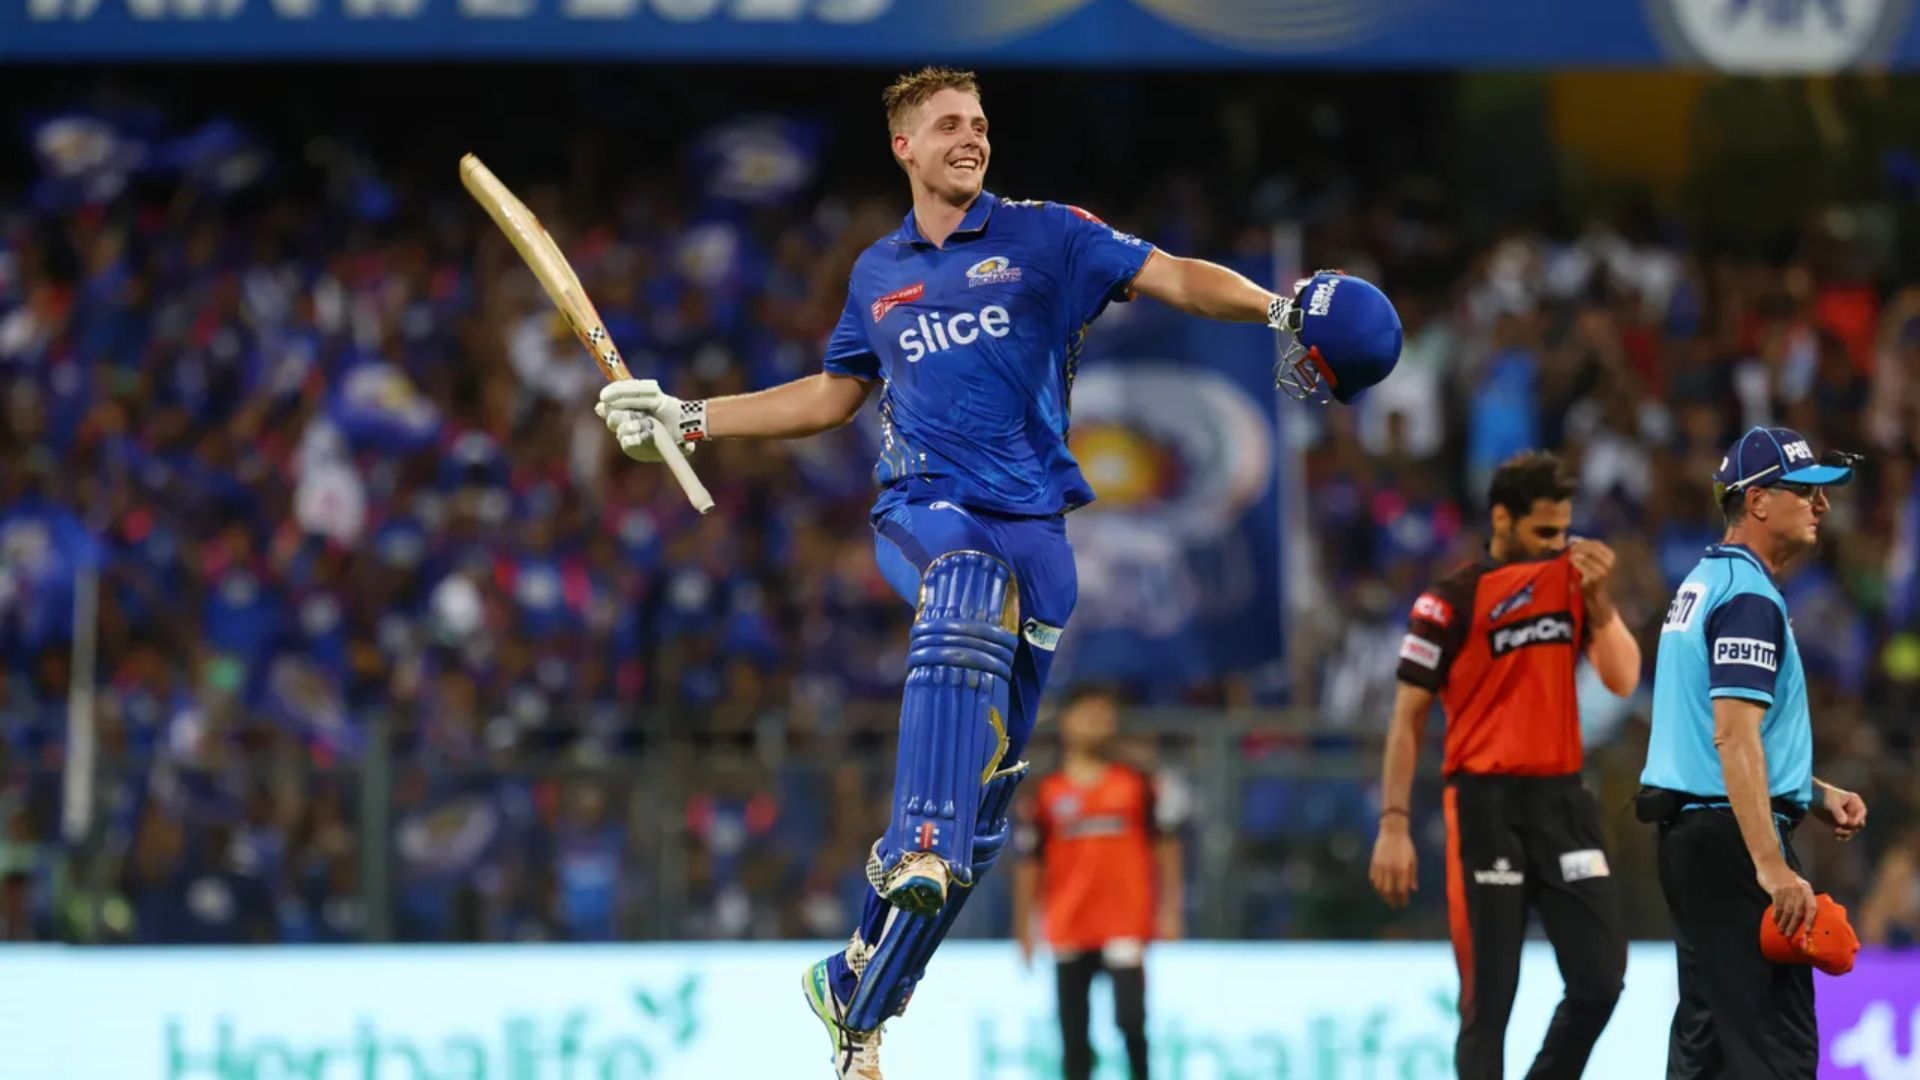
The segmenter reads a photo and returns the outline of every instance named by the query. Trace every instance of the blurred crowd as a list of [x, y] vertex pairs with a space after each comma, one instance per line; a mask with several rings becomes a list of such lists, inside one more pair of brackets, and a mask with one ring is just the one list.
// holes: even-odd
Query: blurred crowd
[[[866, 519], [875, 436], [868, 421], [801, 444], [709, 444], [694, 459], [719, 506], [701, 519], [657, 469], [627, 464], [590, 410], [598, 375], [504, 241], [453, 184], [398, 181], [340, 147], [307, 157], [317, 185], [269, 173], [226, 191], [191, 166], [80, 195], [14, 192], [0, 213], [0, 936], [170, 942], [359, 940], [375, 926], [403, 940], [838, 936], [858, 908], [861, 858], [881, 819], [907, 612], [875, 572]], [[1359, 406], [1307, 415], [1302, 478], [1317, 563], [1286, 679], [1251, 673], [1203, 686], [1139, 688], [1154, 701], [1303, 709], [1316, 733], [1247, 739], [1248, 762], [1324, 748], [1364, 761], [1386, 720], [1405, 609], [1429, 578], [1481, 542], [1490, 470], [1517, 449], [1559, 448], [1581, 477], [1577, 526], [1617, 548], [1616, 594], [1649, 659], [1671, 588], [1721, 530], [1707, 481], [1730, 439], [1751, 424], [1783, 424], [1870, 462], [1836, 504], [1820, 553], [1785, 586], [1813, 688], [1821, 775], [1868, 795], [1873, 838], [1849, 848], [1815, 842], [1822, 888], [1868, 899], [1862, 929], [1881, 942], [1920, 938], [1920, 752], [1909, 721], [1920, 692], [1920, 292], [1866, 257], [1858, 220], [1819, 214], [1774, 258], [1712, 256], [1651, 215], [1469, 237], [1437, 196], [1298, 200], [1310, 264], [1343, 266], [1386, 287], [1408, 332], [1399, 371]], [[903, 198], [834, 193], [798, 131], [722, 126], [709, 172], [608, 174], [580, 156], [566, 184], [522, 191], [571, 257], [632, 365], [687, 397], [755, 389], [815, 371], [855, 254], [897, 224]], [[1263, 936], [1441, 931], [1435, 887], [1412, 923], [1353, 918], [1373, 813], [1368, 780], [1248, 784], [1238, 827], [1250, 856], [1272, 861], [1270, 902], [1236, 928]], [[1195, 254], [1262, 251], [1269, 223], [1210, 202], [1203, 177], [1172, 175], [1114, 195], [1102, 214], [1146, 238]], [[100, 782], [96, 828], [65, 846], [59, 781], [76, 673], [75, 614], [89, 635]], [[1595, 685], [1583, 693], [1583, 721], [1604, 793], [1624, 797], [1638, 769], [1647, 697], [1616, 703]], [[1004, 904], [979, 904], [973, 932], [1004, 931]], [[236, 142], [212, 152], [224, 178], [253, 150]], [[741, 140], [777, 167], [727, 169]], [[368, 877], [385, 878], [391, 912], [367, 910]]]

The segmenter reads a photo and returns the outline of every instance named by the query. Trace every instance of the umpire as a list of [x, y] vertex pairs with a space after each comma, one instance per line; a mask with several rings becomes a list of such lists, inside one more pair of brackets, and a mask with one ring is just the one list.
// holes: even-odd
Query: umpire
[[1849, 482], [1858, 457], [1837, 453], [1818, 463], [1807, 441], [1788, 429], [1756, 427], [1737, 440], [1713, 478], [1727, 526], [1724, 542], [1711, 547], [1678, 589], [1663, 623], [1656, 663], [1653, 718], [1637, 816], [1659, 825], [1658, 869], [1676, 940], [1680, 996], [1670, 1030], [1668, 1080], [1714, 1077], [1814, 1080], [1819, 1056], [1811, 968], [1772, 963], [1760, 951], [1759, 926], [1771, 902], [1779, 929], [1791, 939], [1814, 915], [1816, 900], [1788, 840], [1809, 809], [1847, 840], [1864, 825], [1868, 811], [1859, 796], [1816, 780], [1812, 773], [1812, 737], [1805, 678], [1777, 576], [1783, 566], [1814, 547], [1829, 503], [1824, 488]]

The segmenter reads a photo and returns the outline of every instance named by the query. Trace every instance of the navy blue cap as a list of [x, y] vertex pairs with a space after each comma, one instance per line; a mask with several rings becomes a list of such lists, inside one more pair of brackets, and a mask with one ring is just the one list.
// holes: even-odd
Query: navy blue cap
[[1765, 487], [1785, 483], [1816, 485], [1844, 485], [1853, 478], [1851, 466], [1822, 464], [1805, 438], [1792, 430], [1778, 427], [1754, 427], [1737, 439], [1713, 476], [1716, 500], [1723, 500], [1730, 493], [1753, 487]]

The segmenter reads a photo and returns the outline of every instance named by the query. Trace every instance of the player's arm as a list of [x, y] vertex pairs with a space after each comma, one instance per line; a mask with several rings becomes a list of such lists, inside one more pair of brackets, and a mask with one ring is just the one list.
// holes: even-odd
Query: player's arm
[[864, 403], [873, 384], [855, 376], [826, 371], [762, 391], [711, 399], [684, 400], [664, 392], [654, 379], [631, 379], [608, 384], [602, 391], [596, 412], [605, 419], [625, 452], [639, 460], [659, 460], [651, 441], [651, 423], [662, 422], [686, 448], [711, 438], [800, 438], [848, 424]]
[[1814, 794], [1810, 811], [1820, 820], [1834, 828], [1836, 840], [1848, 841], [1864, 827], [1867, 817], [1867, 808], [1863, 798], [1858, 794], [1829, 783], [1816, 776], [1813, 780]]
[[1642, 669], [1642, 659], [1639, 644], [1616, 611], [1610, 611], [1606, 622], [1597, 626], [1585, 653], [1608, 690], [1618, 697], [1628, 697], [1637, 689]]
[[1018, 856], [1013, 865], [1012, 892], [1012, 912], [1015, 940], [1024, 966], [1030, 966], [1035, 947], [1035, 930], [1041, 887], [1041, 864], [1043, 846], [1041, 826], [1032, 804], [1023, 804], [1015, 834], [1015, 845]]
[[1775, 919], [1782, 933], [1792, 938], [1814, 914], [1815, 900], [1810, 885], [1788, 865], [1770, 806], [1767, 760], [1760, 733], [1767, 706], [1745, 698], [1721, 697], [1714, 699], [1714, 743], [1719, 756], [1727, 796], [1761, 887], [1771, 896], [1775, 906]]
[[1642, 658], [1639, 645], [1621, 617], [1611, 597], [1608, 582], [1616, 559], [1610, 547], [1598, 541], [1579, 539], [1569, 547], [1569, 557], [1574, 567], [1585, 604], [1589, 640], [1584, 653], [1608, 690], [1618, 697], [1627, 697], [1637, 689], [1642, 671]]
[[658, 451], [651, 444], [651, 424], [662, 422], [681, 444], [694, 444], [709, 438], [801, 438], [845, 425], [857, 414], [880, 377], [879, 363], [866, 334], [860, 306], [851, 287], [843, 312], [828, 343], [822, 372], [763, 391], [712, 399], [685, 401], [663, 392], [654, 379], [628, 379], [603, 387], [596, 411], [605, 420], [628, 456], [643, 461], [658, 461]]
[[1769, 597], [1744, 592], [1733, 596], [1710, 612], [1705, 633], [1709, 659], [1709, 693], [1713, 704], [1714, 744], [1719, 758], [1726, 795], [1755, 869], [1757, 882], [1774, 900], [1776, 922], [1783, 933], [1792, 937], [1814, 913], [1813, 890], [1788, 864], [1772, 813], [1767, 759], [1760, 728], [1773, 702], [1780, 652], [1785, 645], [1785, 615]]
[[705, 402], [707, 438], [798, 438], [843, 426], [853, 419], [869, 396], [873, 383], [856, 377], [823, 371], [767, 390], [712, 399]]
[[1155, 866], [1156, 938], [1164, 941], [1179, 940], [1185, 937], [1184, 854], [1181, 832], [1185, 819], [1185, 795], [1172, 796], [1160, 790], [1159, 781], [1150, 780], [1148, 790], [1147, 824], [1154, 838], [1153, 849]]
[[1397, 688], [1383, 756], [1382, 775], [1382, 808], [1369, 876], [1374, 888], [1390, 906], [1403, 907], [1417, 888], [1417, 859], [1411, 837], [1411, 799], [1419, 752], [1435, 693], [1428, 689], [1401, 681]]
[[1277, 295], [1233, 270], [1205, 260], [1173, 256], [1156, 248], [1133, 279], [1132, 290], [1193, 315], [1221, 321], [1267, 323]]
[[1375, 889], [1390, 906], [1403, 907], [1417, 888], [1417, 856], [1411, 836], [1411, 798], [1419, 751], [1434, 698], [1447, 681], [1453, 653], [1457, 651], [1472, 620], [1471, 595], [1463, 599], [1443, 587], [1420, 595], [1409, 618], [1409, 629], [1402, 642], [1396, 674], [1397, 688], [1383, 755], [1381, 817], [1368, 875]]

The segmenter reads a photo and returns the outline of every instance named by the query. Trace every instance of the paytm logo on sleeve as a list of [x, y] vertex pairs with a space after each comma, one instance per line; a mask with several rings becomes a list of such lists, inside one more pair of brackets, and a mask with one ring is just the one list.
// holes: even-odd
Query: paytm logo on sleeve
[[1740, 637], [1723, 637], [1715, 640], [1713, 651], [1713, 664], [1744, 665], [1762, 668], [1770, 672], [1777, 671], [1777, 648], [1774, 643], [1762, 640]]

